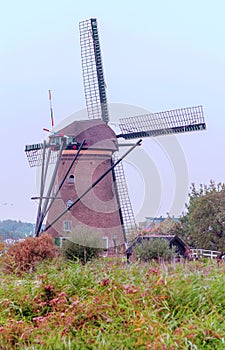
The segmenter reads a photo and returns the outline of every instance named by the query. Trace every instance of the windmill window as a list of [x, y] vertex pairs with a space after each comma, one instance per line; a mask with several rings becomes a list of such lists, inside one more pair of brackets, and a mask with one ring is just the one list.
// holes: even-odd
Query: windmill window
[[56, 137], [52, 137], [51, 139], [51, 143], [52, 145], [56, 145]]
[[70, 175], [69, 178], [69, 184], [73, 184], [74, 182], [74, 175]]
[[107, 251], [108, 249], [108, 237], [102, 237], [102, 246], [104, 251]]
[[66, 231], [71, 231], [72, 229], [72, 221], [63, 221], [63, 230]]
[[66, 203], [66, 207], [69, 208], [73, 203], [74, 202], [70, 199], [68, 199], [68, 201]]
[[59, 145], [61, 140], [61, 138], [59, 137], [51, 137], [50, 142], [50, 144], [55, 145]]

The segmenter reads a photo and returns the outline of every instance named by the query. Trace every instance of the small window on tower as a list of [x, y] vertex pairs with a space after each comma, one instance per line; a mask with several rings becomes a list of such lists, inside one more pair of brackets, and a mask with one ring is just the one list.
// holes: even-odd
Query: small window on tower
[[72, 221], [63, 221], [63, 230], [66, 231], [71, 231], [72, 229]]
[[68, 199], [68, 201], [66, 203], [66, 207], [69, 208], [73, 203], [74, 202], [70, 199]]
[[74, 182], [74, 175], [70, 175], [69, 178], [69, 184], [73, 184]]
[[108, 249], [108, 237], [102, 237], [102, 246], [104, 251], [107, 251]]
[[56, 145], [57, 144], [57, 140], [56, 137], [52, 137], [51, 139], [51, 143], [52, 145]]

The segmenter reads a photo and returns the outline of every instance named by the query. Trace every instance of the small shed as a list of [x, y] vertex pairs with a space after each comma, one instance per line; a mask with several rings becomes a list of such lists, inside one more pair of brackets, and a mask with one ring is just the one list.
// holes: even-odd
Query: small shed
[[154, 239], [164, 239], [168, 241], [169, 243], [170, 248], [175, 247], [177, 255], [179, 255], [185, 258], [187, 258], [190, 250], [188, 246], [188, 245], [185, 244], [182, 239], [181, 239], [176, 235], [161, 235], [151, 234], [153, 235], [138, 236], [135, 240], [128, 248], [126, 251], [127, 256], [128, 260], [131, 255], [132, 255], [134, 247], [139, 244], [143, 244], [141, 243], [145, 240]]

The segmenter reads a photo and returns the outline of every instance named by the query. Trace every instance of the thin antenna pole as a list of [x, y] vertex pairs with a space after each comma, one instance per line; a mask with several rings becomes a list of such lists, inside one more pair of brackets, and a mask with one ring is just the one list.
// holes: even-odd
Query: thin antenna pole
[[53, 111], [52, 102], [51, 90], [48, 90], [49, 99], [50, 109], [51, 124], [52, 127], [54, 127], [54, 115]]

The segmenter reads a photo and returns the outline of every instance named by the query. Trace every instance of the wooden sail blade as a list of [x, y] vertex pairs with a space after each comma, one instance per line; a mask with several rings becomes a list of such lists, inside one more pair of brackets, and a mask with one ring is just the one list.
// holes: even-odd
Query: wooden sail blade
[[88, 19], [90, 20], [83, 21], [79, 23], [80, 35], [81, 57], [82, 62], [83, 80], [84, 90], [87, 110], [89, 118], [94, 119], [101, 119], [108, 123], [109, 120], [107, 102], [106, 90], [106, 86], [104, 78], [103, 68], [97, 23], [97, 19]]
[[117, 137], [122, 137], [125, 139], [133, 139], [141, 137], [151, 137], [170, 134], [174, 134], [195, 131], [202, 130], [206, 130], [206, 125], [204, 119], [203, 110], [202, 106], [198, 106], [192, 107], [178, 109], [167, 111], [136, 116], [133, 117], [120, 119], [119, 125], [121, 130], [121, 134], [117, 135]]

